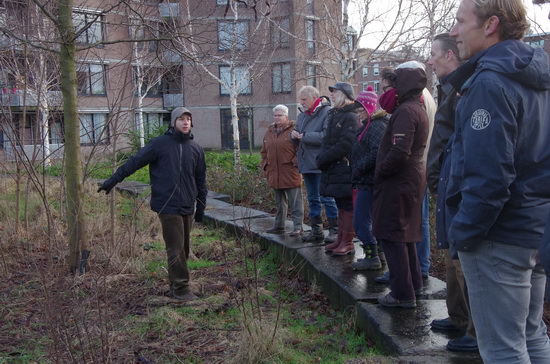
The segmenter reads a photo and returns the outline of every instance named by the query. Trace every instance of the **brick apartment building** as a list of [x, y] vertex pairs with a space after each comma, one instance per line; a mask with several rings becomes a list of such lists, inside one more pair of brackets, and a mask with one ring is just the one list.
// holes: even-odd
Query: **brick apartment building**
[[[293, 120], [297, 113], [297, 90], [307, 84], [316, 86], [325, 93], [340, 65], [330, 58], [326, 39], [331, 28], [327, 14], [341, 14], [341, 1], [327, 2], [316, 0], [277, 0], [268, 7], [256, 8], [230, 3], [237, 8], [238, 18], [225, 0], [201, 0], [177, 1], [133, 0], [122, 3], [116, 0], [76, 0], [73, 19], [77, 33], [77, 44], [81, 49], [77, 54], [77, 67], [82, 150], [84, 154], [111, 151], [116, 136], [117, 147], [123, 147], [128, 143], [127, 133], [143, 125], [145, 136], [151, 130], [168, 122], [171, 109], [184, 105], [193, 111], [195, 139], [207, 149], [233, 148], [229, 90], [219, 84], [211, 75], [227, 81], [242, 81], [237, 99], [242, 148], [259, 147], [265, 130], [272, 120], [271, 111], [276, 104], [288, 105]], [[54, 53], [44, 50], [58, 48], [53, 27], [47, 28], [48, 18], [29, 1], [19, 0], [0, 0], [0, 28], [9, 30], [0, 36], [0, 158], [12, 160], [15, 148], [41, 159], [43, 150], [51, 152], [54, 158], [62, 157], [64, 137], [63, 112], [59, 80], [59, 62]], [[39, 46], [35, 48], [25, 45], [24, 38]], [[191, 57], [191, 50], [202, 57]], [[170, 38], [177, 32], [179, 39]], [[338, 38], [331, 39], [338, 46]]]

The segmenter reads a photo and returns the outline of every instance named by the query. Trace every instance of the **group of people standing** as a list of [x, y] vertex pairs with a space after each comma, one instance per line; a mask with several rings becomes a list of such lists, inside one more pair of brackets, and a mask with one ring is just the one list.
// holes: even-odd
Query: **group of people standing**
[[[422, 206], [426, 190], [424, 152], [431, 127], [426, 104], [435, 105], [430, 95], [423, 96], [427, 80], [424, 66], [418, 62], [407, 62], [394, 69], [384, 69], [383, 93], [380, 99], [381, 108], [377, 108], [378, 96], [371, 88], [360, 92], [356, 99], [351, 83], [337, 82], [328, 88], [331, 98], [321, 97], [319, 91], [311, 86], [305, 86], [299, 92], [301, 112], [296, 123], [288, 120], [288, 107], [279, 104], [273, 110], [275, 122], [269, 126], [263, 140], [261, 165], [269, 184], [275, 191], [277, 210], [275, 225], [267, 233], [285, 233], [284, 223], [289, 205], [294, 226], [290, 236], [302, 235], [303, 207], [300, 190], [302, 182], [300, 175], [304, 177], [312, 227], [310, 234], [301, 237], [303, 241], [327, 242], [324, 251], [335, 257], [355, 253], [353, 239], [357, 236], [365, 253], [364, 257], [353, 263], [352, 268], [358, 270], [381, 270], [384, 262], [388, 264], [391, 293], [379, 300], [382, 305], [392, 307], [416, 307], [416, 295], [422, 288], [422, 274], [417, 252], [417, 242], [422, 242]], [[324, 203], [329, 225], [329, 236], [324, 237], [321, 207]]]
[[[339, 81], [329, 88], [330, 100], [313, 87], [305, 86], [298, 92], [302, 111], [296, 123], [289, 120], [287, 106], [279, 105], [272, 109], [275, 122], [266, 132], [262, 149], [262, 168], [275, 192], [277, 207], [275, 225], [267, 232], [283, 234], [288, 205], [292, 214], [294, 235], [307, 242], [326, 242], [325, 251], [335, 256], [355, 253], [353, 238], [358, 235], [366, 256], [352, 264], [353, 269], [381, 269], [385, 260], [389, 269], [390, 293], [378, 299], [382, 306], [413, 308], [427, 272], [426, 245], [425, 212], [426, 186], [437, 200], [436, 220], [437, 246], [445, 250], [448, 318], [433, 320], [432, 328], [442, 330], [465, 330], [465, 335], [448, 343], [449, 350], [479, 350], [484, 363], [549, 364], [550, 342], [542, 316], [546, 282], [550, 269], [550, 111], [550, 68], [547, 54], [521, 41], [529, 25], [523, 0], [461, 0], [451, 33], [438, 35], [434, 40], [429, 63], [439, 80], [437, 112], [431, 138], [431, 97], [426, 91], [427, 75], [421, 63], [413, 61], [382, 71], [382, 94], [379, 100], [372, 90], [361, 91], [356, 99], [351, 84]], [[148, 164], [152, 186], [151, 209], [158, 213], [166, 246], [171, 297], [184, 302], [198, 299], [189, 287], [188, 257], [192, 222], [202, 222], [206, 201], [206, 165], [203, 149], [193, 140], [191, 111], [181, 106], [172, 111], [170, 128], [164, 135], [154, 139], [101, 184], [98, 191], [110, 192], [120, 181]], [[303, 235], [302, 179], [305, 184], [312, 230]], [[329, 223], [329, 236], [323, 236], [322, 205]]]
[[[285, 143], [295, 147], [295, 168], [304, 176], [313, 231], [303, 240], [322, 241], [321, 197], [334, 222], [333, 197], [338, 211], [337, 239], [324, 248], [334, 256], [354, 253], [353, 237], [358, 236], [366, 256], [351, 264], [354, 269], [380, 269], [386, 260], [389, 269], [390, 293], [378, 300], [382, 306], [416, 308], [416, 298], [423, 286], [422, 253], [418, 250], [423, 237], [423, 206], [427, 188], [436, 201], [437, 247], [445, 250], [448, 318], [432, 320], [432, 329], [462, 331], [464, 335], [448, 342], [448, 350], [464, 351], [479, 350], [485, 363], [549, 363], [550, 343], [542, 316], [546, 280], [550, 267], [550, 150], [546, 144], [550, 137], [550, 76], [548, 54], [521, 41], [528, 27], [525, 7], [521, 0], [462, 0], [456, 15], [456, 22], [450, 32], [435, 37], [429, 62], [438, 80], [438, 103], [434, 123], [430, 123], [430, 99], [425, 90], [427, 79], [423, 65], [413, 61], [382, 72], [383, 93], [378, 101], [382, 110], [376, 108], [377, 95], [369, 89], [360, 92], [355, 100], [351, 84], [338, 82], [329, 88], [332, 107], [310, 86], [299, 91], [303, 110]], [[313, 100], [306, 105], [306, 93]], [[310, 123], [317, 116], [315, 129]]]

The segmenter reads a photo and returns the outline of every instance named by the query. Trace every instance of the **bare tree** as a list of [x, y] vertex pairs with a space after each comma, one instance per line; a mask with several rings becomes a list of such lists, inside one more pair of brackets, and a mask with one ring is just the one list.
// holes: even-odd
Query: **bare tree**
[[201, 8], [192, 8], [190, 2], [186, 0], [184, 4], [185, 15], [180, 19], [174, 19], [170, 32], [176, 34], [171, 41], [171, 45], [176, 53], [180, 55], [187, 65], [195, 69], [199, 78], [204, 75], [220, 85], [223, 94], [227, 94], [230, 100], [231, 120], [233, 137], [235, 168], [238, 169], [240, 165], [240, 142], [238, 108], [238, 100], [240, 95], [250, 93], [252, 82], [268, 70], [274, 49], [269, 47], [270, 39], [268, 34], [271, 5], [268, 1], [262, 6], [255, 2], [250, 4], [240, 1], [228, 0], [225, 6], [218, 7], [201, 4]]
[[[328, 39], [318, 41], [325, 45], [331, 52], [327, 54], [336, 62], [340, 62], [342, 66], [339, 74], [332, 74], [332, 78], [343, 80], [353, 80], [358, 69], [376, 58], [384, 57], [388, 52], [407, 51], [419, 55], [425, 55], [429, 45], [435, 34], [449, 29], [452, 23], [457, 0], [399, 0], [383, 4], [374, 0], [359, 1], [351, 0], [343, 0], [343, 8], [341, 17], [337, 14], [331, 14], [327, 7], [324, 15], [327, 19], [325, 32], [329, 35]], [[368, 51], [363, 53], [363, 57], [359, 59], [358, 55], [359, 45], [366, 43]]]

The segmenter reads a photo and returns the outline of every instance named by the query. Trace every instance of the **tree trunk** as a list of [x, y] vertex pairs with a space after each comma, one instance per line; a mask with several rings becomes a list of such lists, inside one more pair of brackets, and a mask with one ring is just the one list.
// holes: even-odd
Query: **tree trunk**
[[63, 98], [65, 130], [65, 150], [64, 148], [66, 167], [66, 192], [69, 253], [69, 268], [71, 272], [76, 272], [79, 267], [82, 253], [87, 247], [87, 239], [86, 222], [83, 207], [83, 192], [82, 171], [80, 153], [80, 141], [77, 94], [76, 56], [75, 35], [72, 18], [73, 0], [59, 0], [59, 32], [61, 37], [60, 64], [61, 85]]
[[239, 122], [237, 108], [237, 97], [233, 95], [230, 96], [231, 112], [231, 118], [233, 130], [234, 154], [234, 167], [236, 173], [240, 170], [240, 141], [239, 126]]

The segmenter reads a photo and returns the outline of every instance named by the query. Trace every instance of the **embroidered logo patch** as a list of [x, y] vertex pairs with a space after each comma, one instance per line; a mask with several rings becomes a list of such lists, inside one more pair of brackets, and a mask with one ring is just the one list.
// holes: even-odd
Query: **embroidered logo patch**
[[475, 111], [474, 111], [471, 117], [471, 127], [475, 130], [480, 130], [485, 129], [489, 125], [491, 121], [491, 117], [488, 111], [483, 109], [479, 109]]

